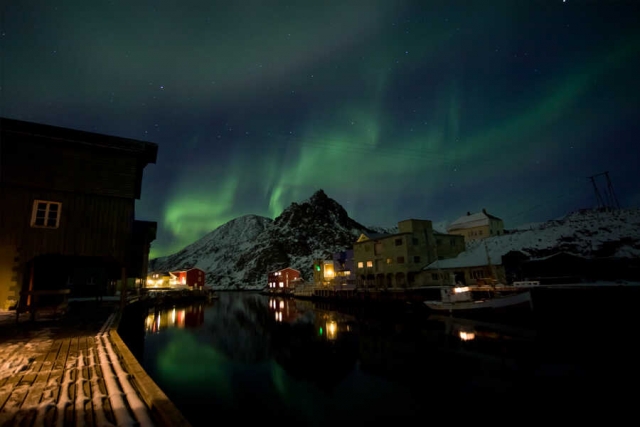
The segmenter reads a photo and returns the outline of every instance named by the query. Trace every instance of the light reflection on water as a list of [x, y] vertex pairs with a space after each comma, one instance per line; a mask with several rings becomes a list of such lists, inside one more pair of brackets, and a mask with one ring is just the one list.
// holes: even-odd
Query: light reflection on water
[[[374, 312], [354, 308], [338, 311], [332, 307], [303, 300], [273, 298], [250, 293], [220, 293], [220, 299], [207, 306], [197, 305], [149, 313], [145, 321], [144, 368], [195, 426], [212, 424], [201, 414], [214, 413], [219, 417], [232, 416], [236, 422], [279, 422], [300, 425], [355, 424], [410, 421], [434, 409], [455, 411], [457, 419], [499, 401], [503, 415], [522, 404], [523, 399], [537, 402], [534, 416], [559, 410], [574, 417], [582, 413], [588, 399], [598, 400], [600, 405], [615, 394], [612, 390], [620, 373], [607, 366], [613, 357], [620, 367], [638, 355], [633, 346], [583, 330], [563, 330], [558, 325], [525, 327], [422, 314], [407, 315], [396, 312]], [[624, 371], [627, 382], [637, 377], [637, 369]], [[572, 408], [575, 400], [582, 402], [578, 413]], [[622, 405], [623, 397], [604, 407]]]

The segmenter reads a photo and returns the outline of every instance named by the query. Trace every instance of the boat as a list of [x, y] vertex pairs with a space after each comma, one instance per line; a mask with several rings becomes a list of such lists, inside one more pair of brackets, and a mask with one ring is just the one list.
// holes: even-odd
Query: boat
[[478, 298], [474, 298], [470, 288], [466, 286], [453, 286], [449, 288], [446, 287], [441, 289], [441, 300], [424, 301], [425, 305], [430, 309], [438, 311], [458, 312], [505, 311], [509, 309], [525, 310], [532, 311], [533, 307], [531, 294], [530, 290], [514, 292], [504, 292], [496, 291], [490, 292], [488, 296]]
[[[430, 309], [441, 312], [473, 313], [515, 311], [533, 312], [533, 303], [530, 288], [534, 282], [527, 282], [527, 286], [514, 292], [505, 291], [505, 285], [499, 282], [491, 275], [487, 278], [479, 279], [475, 282], [480, 286], [473, 287], [475, 291], [482, 290], [482, 292], [472, 292], [472, 288], [455, 282], [450, 285], [441, 287], [441, 300], [424, 301], [425, 305]], [[485, 239], [484, 246], [487, 258], [487, 264], [491, 270], [492, 263]], [[483, 296], [476, 297], [479, 294]]]

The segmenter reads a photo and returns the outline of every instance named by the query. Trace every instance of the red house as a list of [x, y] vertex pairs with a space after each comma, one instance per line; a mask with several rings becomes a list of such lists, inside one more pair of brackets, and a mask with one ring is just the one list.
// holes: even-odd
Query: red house
[[170, 272], [175, 276], [177, 281], [179, 285], [186, 285], [195, 289], [203, 289], [205, 282], [205, 272], [198, 268], [191, 268], [187, 269]]
[[293, 281], [300, 278], [300, 271], [289, 267], [268, 273], [268, 288], [273, 291], [282, 290], [293, 288]]

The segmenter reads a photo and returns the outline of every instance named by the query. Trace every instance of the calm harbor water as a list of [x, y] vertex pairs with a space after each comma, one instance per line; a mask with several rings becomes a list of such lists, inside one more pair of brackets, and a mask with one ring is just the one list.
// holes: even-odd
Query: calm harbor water
[[426, 310], [403, 311], [366, 308], [337, 309], [333, 306], [301, 300], [276, 298], [247, 293], [220, 293], [220, 299], [209, 304], [179, 307], [147, 314], [143, 341], [138, 356], [144, 368], [195, 427], [215, 424], [215, 420], [244, 424], [255, 422], [302, 426], [347, 425], [376, 425], [443, 420], [512, 420], [515, 414], [530, 420], [594, 420], [594, 416], [604, 416], [609, 421], [632, 412], [636, 404], [638, 377], [637, 322], [628, 317], [588, 316], [575, 319], [538, 320], [517, 325], [430, 315]]

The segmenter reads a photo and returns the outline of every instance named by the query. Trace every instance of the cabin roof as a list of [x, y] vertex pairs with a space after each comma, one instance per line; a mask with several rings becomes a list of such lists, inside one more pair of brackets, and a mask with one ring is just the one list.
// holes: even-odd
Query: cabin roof
[[90, 146], [129, 152], [140, 158], [145, 164], [152, 163], [156, 163], [158, 150], [158, 146], [156, 143], [96, 133], [32, 122], [6, 118], [0, 118], [0, 131], [4, 134], [26, 135], [46, 140], [59, 141], [80, 145]]

